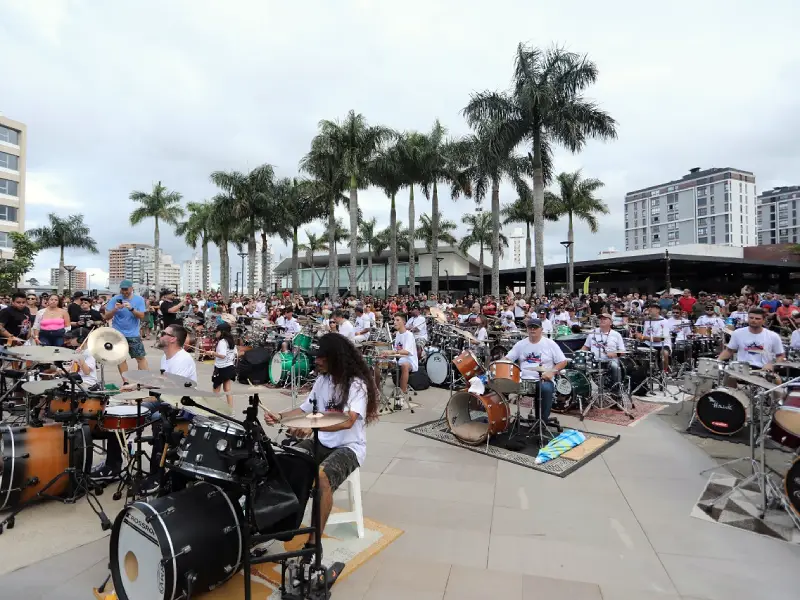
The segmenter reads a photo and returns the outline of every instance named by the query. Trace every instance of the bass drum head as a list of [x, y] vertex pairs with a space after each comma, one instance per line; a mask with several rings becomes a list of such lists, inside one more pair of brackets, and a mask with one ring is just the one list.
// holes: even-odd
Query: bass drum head
[[704, 394], [697, 400], [695, 411], [698, 421], [707, 429], [713, 433], [724, 435], [734, 435], [746, 425], [748, 418], [749, 399], [743, 391], [721, 387]]
[[293, 356], [290, 352], [276, 352], [272, 358], [269, 367], [269, 381], [274, 385], [281, 383], [285, 373], [287, 373], [291, 367]]
[[481, 396], [467, 392], [456, 392], [449, 400], [445, 411], [449, 430], [457, 439], [466, 444], [479, 445], [485, 442], [488, 436], [495, 435], [505, 432], [509, 425], [510, 411], [508, 404], [503, 396], [495, 391], [489, 391]]
[[797, 458], [788, 470], [786, 474], [784, 482], [785, 488], [785, 492], [793, 511], [800, 518], [800, 458]]
[[425, 367], [428, 377], [433, 385], [441, 386], [446, 383], [449, 378], [450, 372], [450, 368], [448, 359], [442, 353], [437, 351], [430, 354], [426, 360]]

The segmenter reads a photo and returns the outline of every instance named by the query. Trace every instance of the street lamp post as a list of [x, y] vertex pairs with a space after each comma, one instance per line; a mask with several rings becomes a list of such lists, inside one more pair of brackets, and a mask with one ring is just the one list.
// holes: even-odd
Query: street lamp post
[[384, 262], [384, 299], [386, 300], [388, 297], [388, 288], [387, 269], [387, 264], [388, 263]]
[[570, 289], [571, 287], [571, 283], [569, 280], [569, 262], [570, 248], [574, 243], [571, 241], [562, 241], [560, 245], [563, 245], [565, 249], [566, 263], [566, 286], [568, 290], [568, 294], [570, 294], [575, 290]]
[[241, 257], [242, 263], [242, 267], [240, 272], [241, 274], [241, 282], [242, 294], [246, 293], [245, 292], [245, 283], [244, 279], [245, 275], [245, 257], [249, 254], [246, 252], [240, 252], [237, 254]]
[[668, 294], [671, 294], [670, 290], [672, 289], [671, 282], [670, 256], [668, 250], [665, 250], [666, 270], [666, 290]]
[[450, 288], [450, 279], [449, 272], [446, 268], [445, 270], [447, 286], [447, 291], [449, 297], [451, 291]]
[[68, 297], [72, 298], [71, 297], [72, 293], [72, 274], [77, 267], [74, 265], [65, 265], [64, 268], [68, 273]]
[[241, 272], [236, 272], [235, 281], [235, 293], [237, 297], [239, 294], [239, 280]]

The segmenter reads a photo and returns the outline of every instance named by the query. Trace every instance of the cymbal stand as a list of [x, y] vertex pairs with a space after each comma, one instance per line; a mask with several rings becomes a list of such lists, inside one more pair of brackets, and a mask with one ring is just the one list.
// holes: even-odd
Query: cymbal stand
[[[0, 369], [0, 392], [3, 392], [0, 396], [0, 424], [5, 418], [3, 414], [6, 398], [10, 396], [14, 391], [21, 387], [23, 383], [29, 381], [31, 372], [35, 372], [34, 377], [38, 379], [38, 372], [39, 364], [37, 363], [31, 366], [27, 366], [22, 370], [22, 376], [14, 380], [13, 385], [7, 389], [5, 369]], [[13, 359], [2, 356], [0, 361], [7, 362], [21, 362], [25, 363], [33, 361], [20, 361], [21, 356]], [[27, 408], [27, 401], [26, 406], [25, 422], [30, 424], [30, 412]]]

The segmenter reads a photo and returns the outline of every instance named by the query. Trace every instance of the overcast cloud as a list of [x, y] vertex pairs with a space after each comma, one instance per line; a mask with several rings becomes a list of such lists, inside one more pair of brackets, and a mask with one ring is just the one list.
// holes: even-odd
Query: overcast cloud
[[[732, 166], [756, 172], [758, 190], [800, 182], [800, 113], [797, 109], [800, 54], [795, 28], [800, 15], [796, 2], [670, 2], [650, 5], [639, 2], [424, 1], [382, 2], [377, 0], [297, 2], [176, 0], [124, 2], [0, 0], [0, 43], [5, 57], [0, 75], [0, 112], [28, 125], [28, 228], [44, 223], [48, 212], [84, 214], [101, 251], [96, 257], [68, 250], [68, 262], [91, 270], [93, 285], [105, 284], [108, 248], [123, 242], [152, 242], [152, 223], [129, 227], [130, 190], [149, 190], [158, 179], [189, 201], [208, 199], [216, 192], [207, 175], [218, 169], [246, 170], [268, 161], [283, 176], [294, 176], [320, 120], [342, 118], [351, 107], [376, 124], [427, 131], [437, 116], [455, 136], [469, 132], [460, 112], [473, 91], [508, 87], [514, 50], [520, 40], [543, 46], [556, 42], [591, 56], [600, 69], [599, 82], [588, 93], [620, 123], [617, 142], [591, 142], [581, 154], [556, 153], [557, 171], [579, 169], [606, 182], [602, 195], [612, 210], [595, 237], [578, 224], [576, 259], [588, 259], [607, 246], [624, 247], [622, 208], [624, 192], [679, 177], [692, 167]], [[388, 202], [378, 190], [359, 194], [366, 217], [388, 226]], [[546, 260], [562, 261], [566, 222], [547, 227]], [[162, 231], [162, 246], [179, 262], [193, 253], [171, 233]], [[34, 274], [45, 281], [58, 260], [56, 251], [40, 253]], [[441, 202], [444, 215], [458, 222], [472, 201]], [[407, 223], [407, 193], [398, 198], [398, 217]], [[513, 201], [513, 191], [504, 185], [500, 202]], [[420, 197], [416, 213], [429, 212], [429, 204]], [[289, 251], [276, 239], [276, 258]], [[212, 252], [214, 281], [218, 276], [216, 252]], [[322, 222], [308, 228], [322, 232]]]

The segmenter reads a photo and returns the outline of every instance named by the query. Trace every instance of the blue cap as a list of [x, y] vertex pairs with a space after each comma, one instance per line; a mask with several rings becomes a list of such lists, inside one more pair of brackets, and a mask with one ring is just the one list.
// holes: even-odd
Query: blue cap
[[531, 318], [526, 321], [526, 326], [529, 328], [535, 327], [537, 328], [541, 328], [542, 326], [542, 322], [540, 319], [536, 318]]
[[125, 280], [121, 281], [120, 286], [121, 289], [129, 288], [133, 288], [133, 282], [130, 280]]

